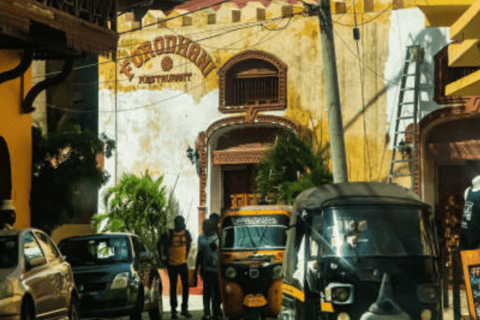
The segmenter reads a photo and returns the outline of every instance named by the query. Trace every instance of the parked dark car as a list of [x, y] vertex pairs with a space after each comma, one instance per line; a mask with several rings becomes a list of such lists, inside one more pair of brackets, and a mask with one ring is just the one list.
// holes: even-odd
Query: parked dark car
[[75, 320], [79, 319], [78, 308], [78, 296], [71, 267], [63, 258], [57, 247], [45, 233], [36, 229], [29, 228], [22, 230], [0, 230], [0, 319], [20, 319], [24, 320], [49, 318], [50, 319], [67, 319]]
[[80, 317], [98, 316], [109, 317], [125, 316], [129, 315], [132, 320], [140, 320], [143, 311], [149, 311], [150, 320], [161, 320], [163, 309], [161, 293], [162, 289], [161, 279], [155, 262], [152, 255], [145, 247], [138, 236], [125, 233], [107, 233], [84, 236], [80, 236], [63, 239], [59, 244], [60, 251], [66, 256], [66, 260], [72, 265], [75, 280], [80, 296]]

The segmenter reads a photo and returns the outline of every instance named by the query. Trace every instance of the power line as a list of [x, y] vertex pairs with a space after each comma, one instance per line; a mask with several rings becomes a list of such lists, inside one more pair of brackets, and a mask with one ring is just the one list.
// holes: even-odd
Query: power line
[[[234, 29], [222, 33], [195, 40], [191, 40], [194, 42], [198, 42], [222, 36], [232, 32], [238, 31], [249, 28], [256, 27], [262, 24], [266, 21], [270, 22], [271, 21], [282, 20], [290, 17], [276, 17], [258, 23], [252, 26], [251, 25]], [[94, 63], [73, 68], [73, 70], [79, 70], [87, 68], [116, 62], [114, 60], [108, 60], [110, 61], [98, 62]], [[48, 73], [31, 78], [47, 77], [47, 76], [59, 74], [60, 72], [59, 70], [54, 72]], [[116, 61], [121, 61], [132, 57], [139, 56], [143, 56], [145, 53], [141, 53], [132, 55], [122, 58], [117, 59]], [[176, 45], [174, 48], [178, 46]]]
[[[394, 0], [389, 6], [381, 11], [375, 16], [369, 20], [365, 21], [360, 24], [356, 25], [359, 26], [361, 26], [372, 22], [380, 17], [380, 16], [389, 11], [391, 11], [392, 6], [393, 8], [393, 3], [399, 0]], [[338, 21], [333, 20], [334, 23], [343, 26], [351, 28], [356, 26], [354, 25], [342, 23], [338, 20]], [[366, 14], [365, 12], [364, 14]]]
[[[216, 49], [212, 54], [213, 54], [219, 51], [228, 50], [242, 50], [250, 48], [255, 47], [261, 44], [263, 39], [269, 34], [262, 37], [262, 38], [252, 45], [240, 48], [228, 48], [231, 46], [239, 42], [240, 42], [249, 37], [249, 35], [236, 40], [233, 42], [220, 48], [216, 47], [210, 47]], [[124, 79], [118, 80], [119, 79], [115, 80], [100, 81], [80, 82], [74, 82], [73, 85], [95, 85], [108, 83], [112, 83], [116, 81], [120, 82], [121, 81], [129, 81], [129, 79]], [[276, 32], [281, 31], [288, 27], [292, 20], [291, 16], [286, 25], [278, 29], [274, 29]], [[190, 62], [187, 62], [174, 66], [173, 69], [180, 68], [190, 64]], [[155, 74], [154, 72], [149, 74], [144, 74], [147, 76]], [[176, 32], [173, 29], [172, 32]], [[269, 39], [265, 40], [268, 41]]]
[[[367, 63], [362, 62], [362, 64], [365, 68], [369, 70], [375, 75], [381, 79], [390, 83], [393, 85], [398, 86], [399, 84], [383, 77], [383, 76], [378, 74], [375, 70], [366, 64]], [[356, 53], [351, 49], [349, 45], [335, 29], [333, 29], [336, 35], [340, 40], [349, 52], [356, 57]]]
[[155, 25], [179, 18], [192, 14], [196, 12], [211, 8], [215, 6], [217, 6], [227, 2], [230, 2], [230, 0], [222, 0], [212, 5], [196, 9], [183, 14], [181, 14], [177, 16], [168, 18], [152, 23], [140, 27], [125, 31], [126, 32], [117, 33], [120, 35], [133, 32]]
[[[164, 102], [174, 99], [183, 95], [204, 84], [209, 81], [215, 78], [210, 76], [210, 79], [203, 81], [183, 92], [171, 97], [164, 99], [160, 100], [150, 104], [137, 107], [130, 108], [111, 111], [98, 111], [98, 113], [114, 113], [137, 110], [149, 107], [155, 106]], [[53, 109], [61, 110], [69, 112], [80, 113], [96, 113], [96, 111], [84, 110], [73, 109], [60, 107], [49, 104], [45, 104], [49, 107]], [[270, 38], [266, 39], [263, 37], [260, 41], [264, 40], [263, 43], [272, 39], [280, 34], [280, 32], [275, 32]], [[285, 30], [293, 19], [291, 17], [287, 24], [281, 31]], [[258, 41], [257, 45], [261, 43]]]

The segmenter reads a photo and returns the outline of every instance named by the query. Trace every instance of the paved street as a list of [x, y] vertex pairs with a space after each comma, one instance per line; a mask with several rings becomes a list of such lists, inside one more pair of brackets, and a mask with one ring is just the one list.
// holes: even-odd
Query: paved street
[[[190, 311], [193, 315], [192, 320], [200, 320], [203, 315], [202, 304], [202, 295], [190, 295], [189, 302]], [[462, 320], [469, 320], [468, 311], [468, 306], [465, 291], [461, 291], [461, 308]], [[168, 296], [163, 296], [163, 311], [164, 309], [163, 318], [165, 320], [171, 319], [169, 300]], [[450, 289], [450, 305], [448, 309], [444, 309], [444, 320], [454, 320], [453, 316], [452, 301], [452, 293]], [[148, 314], [146, 311], [143, 315], [143, 320], [149, 320]], [[115, 320], [129, 320], [129, 317], [120, 317]], [[180, 315], [179, 315], [179, 319], [187, 319]], [[181, 296], [178, 296], [179, 303], [181, 303]]]

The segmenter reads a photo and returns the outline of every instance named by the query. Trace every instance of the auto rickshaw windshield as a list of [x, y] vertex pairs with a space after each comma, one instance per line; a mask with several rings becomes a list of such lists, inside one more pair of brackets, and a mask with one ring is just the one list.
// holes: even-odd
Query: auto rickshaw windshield
[[325, 208], [323, 215], [319, 214], [314, 214], [313, 225], [315, 230], [318, 246], [311, 250], [312, 255], [353, 257], [364, 256], [379, 256], [392, 255], [396, 256], [419, 255], [431, 256], [435, 254], [433, 244], [432, 233], [421, 209], [413, 206], [383, 206], [357, 207], [350, 206], [346, 207]]
[[263, 249], [274, 250], [285, 249], [286, 243], [286, 233], [288, 222], [288, 218], [281, 216], [273, 216], [229, 217], [225, 219], [222, 229], [222, 250], [254, 250]]

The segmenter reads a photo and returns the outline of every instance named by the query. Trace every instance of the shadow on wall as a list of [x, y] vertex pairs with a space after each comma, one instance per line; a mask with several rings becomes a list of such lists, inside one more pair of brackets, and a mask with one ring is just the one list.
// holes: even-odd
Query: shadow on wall
[[[421, 76], [419, 110], [420, 114], [418, 122], [426, 115], [440, 107], [438, 104], [433, 101], [435, 81], [434, 76], [434, 63], [433, 58], [447, 43], [443, 34], [437, 28], [422, 30], [415, 38], [411, 37], [411, 41], [412, 45], [417, 44], [421, 45], [425, 51], [425, 60], [421, 68]], [[365, 104], [365, 108], [361, 110], [344, 125], [344, 132], [347, 132], [349, 128], [353, 126], [369, 108], [373, 106], [389, 89], [399, 86], [403, 73], [403, 60], [395, 77], [389, 79], [385, 86], [379, 91]], [[330, 148], [330, 143], [326, 143], [325, 148]], [[369, 69], [364, 67], [365, 72], [371, 72]], [[395, 105], [393, 109], [395, 113], [398, 107]], [[404, 51], [407, 50], [405, 45]], [[396, 98], [398, 100], [398, 93]]]
[[433, 59], [435, 55], [447, 45], [447, 42], [443, 33], [437, 28], [429, 28], [423, 30], [414, 37], [410, 37], [411, 43], [421, 45], [425, 51], [425, 60], [421, 67], [421, 78], [419, 102], [419, 121], [424, 117], [433, 111], [437, 110], [440, 106], [434, 101], [434, 95], [435, 81], [434, 76], [435, 72], [434, 68], [435, 64]]

